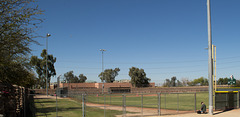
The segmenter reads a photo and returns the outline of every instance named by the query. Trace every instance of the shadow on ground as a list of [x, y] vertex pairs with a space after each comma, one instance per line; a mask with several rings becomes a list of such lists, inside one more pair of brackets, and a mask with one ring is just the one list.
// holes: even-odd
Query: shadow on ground
[[234, 109], [230, 109], [226, 110], [214, 113], [213, 115], [216, 115], [226, 112], [233, 110]]
[[[40, 99], [41, 99], [41, 102], [36, 102], [35, 100], [35, 103], [37, 103], [41, 105], [41, 107], [37, 109], [36, 108], [36, 113], [39, 113], [35, 115], [38, 116], [47, 116], [50, 115], [46, 113], [49, 113], [56, 112], [56, 106], [54, 107], [46, 107], [45, 105], [49, 104], [48, 105], [50, 104], [48, 103], [54, 103], [57, 101], [50, 101], [46, 100], [50, 98], [48, 98], [36, 98], [33, 100]], [[59, 112], [62, 111], [68, 111], [83, 109], [80, 107], [59, 107], [57, 108]], [[59, 115], [58, 117], [60, 117]]]

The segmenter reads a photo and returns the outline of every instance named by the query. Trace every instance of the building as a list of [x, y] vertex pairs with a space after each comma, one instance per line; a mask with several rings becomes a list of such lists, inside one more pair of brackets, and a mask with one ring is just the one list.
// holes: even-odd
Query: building
[[[121, 83], [115, 82], [117, 83], [61, 83], [59, 84], [59, 88], [68, 88], [70, 90], [82, 89], [82, 90], [86, 89], [84, 90], [97, 90], [106, 92], [110, 93], [115, 92], [113, 93], [131, 92], [132, 87], [131, 83], [123, 82], [125, 83]], [[155, 87], [155, 83], [150, 83], [150, 86], [148, 87]]]

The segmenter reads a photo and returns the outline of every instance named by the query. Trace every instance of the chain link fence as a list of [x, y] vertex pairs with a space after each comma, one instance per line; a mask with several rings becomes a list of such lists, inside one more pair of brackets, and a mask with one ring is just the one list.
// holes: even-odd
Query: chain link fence
[[197, 103], [197, 94], [195, 93], [152, 93], [148, 94], [144, 93], [129, 94], [78, 94], [74, 93], [76, 94], [69, 94], [70, 98], [71, 98], [78, 101], [78, 102], [82, 103], [82, 116], [85, 117], [90, 117], [92, 112], [91, 113], [91, 108], [98, 108], [103, 110], [101, 114], [105, 117], [110, 113], [116, 111], [121, 111], [121, 112], [118, 116], [126, 117], [129, 116], [158, 116], [165, 115], [178, 114], [194, 112], [200, 107]]
[[48, 98], [52, 98], [51, 100], [38, 98], [38, 100], [34, 103], [39, 105], [37, 111], [38, 115], [50, 115], [67, 116], [69, 112], [72, 116], [93, 117], [97, 115], [100, 117], [110, 117], [114, 116], [119, 117], [145, 116], [159, 116], [176, 114], [191, 113], [201, 108], [200, 102], [205, 102], [206, 105], [208, 105], [208, 92], [170, 92], [148, 93], [141, 93], [143, 92], [135, 93], [108, 93], [102, 94], [101, 92], [95, 91], [89, 89], [85, 90], [69, 90], [64, 88], [60, 89], [51, 92]]

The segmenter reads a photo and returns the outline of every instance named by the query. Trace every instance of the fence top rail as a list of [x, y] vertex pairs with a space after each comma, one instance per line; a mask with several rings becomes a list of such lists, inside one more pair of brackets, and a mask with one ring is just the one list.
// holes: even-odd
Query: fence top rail
[[195, 94], [197, 92], [173, 92], [169, 93], [165, 92], [163, 93], [156, 93], [159, 94]]
[[238, 93], [240, 91], [215, 91], [215, 93]]
[[221, 89], [240, 89], [240, 87], [217, 87], [218, 90], [218, 88]]
[[139, 96], [144, 95], [148, 95], [157, 96], [159, 94], [195, 94], [198, 92], [175, 92], [177, 93], [173, 92], [175, 93], [125, 93], [111, 94], [101, 94], [103, 93], [95, 94], [86, 94], [84, 95], [95, 96], [105, 96], [103, 95], [108, 96], [124, 96], [122, 95], [129, 96], [135, 95]]

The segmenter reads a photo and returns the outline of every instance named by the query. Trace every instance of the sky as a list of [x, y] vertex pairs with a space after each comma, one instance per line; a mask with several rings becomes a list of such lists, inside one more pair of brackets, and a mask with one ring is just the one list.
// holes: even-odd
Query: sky
[[[56, 82], [57, 76], [61, 75], [69, 71], [74, 71], [74, 75], [85, 74], [89, 80], [100, 82], [99, 75], [102, 70], [102, 54], [100, 49], [106, 49], [103, 55], [104, 59], [104, 69], [109, 69], [120, 68], [119, 75], [114, 79], [118, 80], [131, 78], [128, 76], [129, 68], [134, 67], [143, 68], [149, 78], [158, 85], [161, 85], [166, 78], [171, 79], [171, 77], [176, 76], [178, 80], [186, 79], [191, 80], [201, 77], [208, 78], [208, 52], [206, 49], [208, 45], [207, 16], [207, 0], [40, 0], [33, 4], [38, 6], [40, 9], [44, 10], [44, 14], [39, 17], [45, 19], [37, 31], [38, 35], [44, 36], [48, 33], [52, 34], [48, 39], [48, 52], [57, 58], [55, 65], [57, 75], [52, 78], [51, 82]], [[240, 45], [240, 0], [211, 0], [212, 36], [212, 43], [216, 45], [217, 59], [217, 78], [234, 76], [236, 79], [240, 79]], [[42, 45], [32, 45], [32, 55], [39, 56], [42, 50], [46, 48], [46, 38], [35, 38]]]

